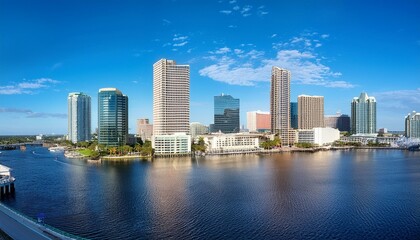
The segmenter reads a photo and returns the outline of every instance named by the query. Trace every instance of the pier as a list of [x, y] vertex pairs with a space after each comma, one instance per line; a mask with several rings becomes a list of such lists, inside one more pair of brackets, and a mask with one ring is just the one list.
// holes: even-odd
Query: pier
[[14, 184], [15, 180], [15, 179], [11, 174], [11, 169], [5, 166], [1, 165], [0, 166], [0, 199], [8, 195], [14, 194], [15, 190]]

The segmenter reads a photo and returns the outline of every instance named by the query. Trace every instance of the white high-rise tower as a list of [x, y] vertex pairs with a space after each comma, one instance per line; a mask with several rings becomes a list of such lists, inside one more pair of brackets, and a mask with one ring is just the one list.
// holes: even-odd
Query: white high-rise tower
[[161, 59], [153, 65], [153, 135], [168, 135], [183, 132], [188, 134], [190, 127], [189, 123], [190, 117], [190, 69], [189, 65], [177, 65], [174, 60]]
[[91, 138], [91, 100], [90, 96], [80, 92], [75, 92], [73, 93], [69, 93], [68, 98], [68, 139], [74, 143], [85, 141], [89, 141]]
[[270, 102], [271, 124], [271, 129], [272, 133], [279, 134], [283, 145], [290, 144], [294, 143], [292, 142], [289, 136], [290, 124], [290, 84], [291, 74], [288, 70], [277, 67], [272, 67], [271, 81]]

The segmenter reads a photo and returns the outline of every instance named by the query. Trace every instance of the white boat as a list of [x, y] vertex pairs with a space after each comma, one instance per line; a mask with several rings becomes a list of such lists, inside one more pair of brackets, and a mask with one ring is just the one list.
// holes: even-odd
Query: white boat
[[51, 147], [47, 149], [51, 152], [62, 152], [66, 149], [64, 147], [58, 146], [54, 146], [56, 147]]

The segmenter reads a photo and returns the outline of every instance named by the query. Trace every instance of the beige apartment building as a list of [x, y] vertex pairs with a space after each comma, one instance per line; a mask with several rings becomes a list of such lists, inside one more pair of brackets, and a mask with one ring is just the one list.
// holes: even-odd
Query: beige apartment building
[[139, 136], [143, 141], [148, 140], [150, 141], [153, 133], [153, 125], [149, 123], [149, 119], [145, 118], [143, 119], [137, 119], [137, 136]]
[[317, 96], [299, 95], [298, 98], [298, 129], [310, 129], [320, 127], [324, 127], [324, 96]]

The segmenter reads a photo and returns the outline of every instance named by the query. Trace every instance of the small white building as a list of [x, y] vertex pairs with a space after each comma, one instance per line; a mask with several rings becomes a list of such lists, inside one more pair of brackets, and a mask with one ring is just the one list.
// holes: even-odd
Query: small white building
[[155, 150], [155, 154], [159, 155], [170, 154], [187, 154], [191, 153], [191, 137], [190, 135], [186, 135], [186, 133], [176, 133], [172, 135], [153, 135], [152, 138], [152, 146]]
[[211, 153], [226, 152], [234, 153], [235, 152], [247, 152], [255, 150], [260, 150], [259, 139], [260, 135], [256, 134], [242, 133], [231, 134], [215, 133], [217, 134], [206, 135], [202, 135], [202, 136], [207, 147], [206, 151]]
[[326, 145], [332, 144], [335, 141], [340, 139], [340, 133], [338, 129], [330, 128], [312, 128], [314, 129], [302, 130], [298, 130], [298, 142], [301, 143], [309, 143], [321, 146]]

